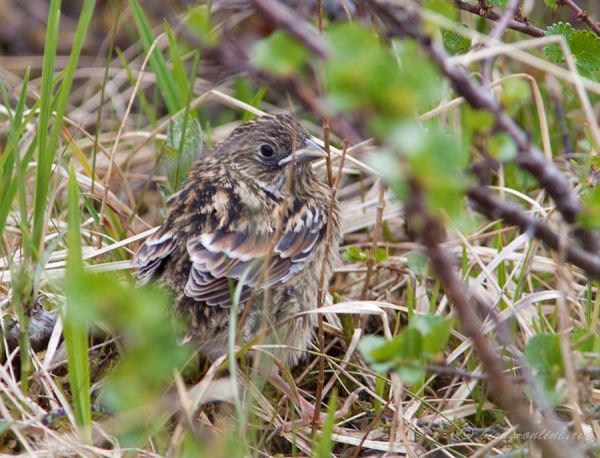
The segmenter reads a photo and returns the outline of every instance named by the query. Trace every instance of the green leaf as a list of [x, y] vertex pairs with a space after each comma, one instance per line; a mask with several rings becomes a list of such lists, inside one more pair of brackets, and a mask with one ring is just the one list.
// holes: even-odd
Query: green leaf
[[372, 132], [378, 135], [386, 135], [399, 118], [413, 117], [415, 111], [423, 110], [439, 99], [440, 95], [439, 72], [422, 54], [417, 44], [409, 40], [396, 41], [391, 49], [381, 44], [371, 28], [355, 23], [345, 23], [329, 27], [328, 34], [332, 51], [330, 59], [324, 65], [325, 78], [327, 89], [327, 102], [330, 108], [337, 112], [359, 111], [370, 120], [369, 127]]
[[486, 133], [494, 126], [495, 120], [494, 116], [489, 111], [472, 109], [469, 105], [464, 104], [462, 114], [464, 124], [471, 130], [480, 134]]
[[489, 0], [491, 4], [500, 8], [506, 8], [507, 4], [508, 4], [508, 0]]
[[187, 19], [186, 24], [189, 31], [198, 37], [208, 46], [213, 46], [218, 42], [220, 27], [215, 27], [211, 20], [211, 15], [210, 6], [206, 5], [200, 5], [189, 10], [187, 14]]
[[365, 359], [375, 371], [382, 373], [388, 372], [394, 365], [392, 361], [392, 357], [386, 354], [382, 356], [379, 351], [387, 342], [385, 338], [375, 335], [366, 335], [360, 342], [358, 348]]
[[[572, 34], [575, 30], [570, 24], [562, 22], [558, 22], [546, 28], [545, 35], [563, 35], [568, 42]], [[564, 56], [561, 48], [559, 44], [551, 44], [544, 47], [544, 52], [553, 62], [558, 63], [564, 63]]]
[[471, 39], [458, 34], [454, 32], [445, 29], [442, 33], [442, 38], [444, 46], [449, 53], [454, 55], [459, 54], [465, 54], [470, 50], [471, 46]]
[[420, 315], [413, 318], [410, 323], [409, 327], [417, 329], [421, 334], [423, 338], [423, 353], [428, 359], [432, 359], [446, 348], [454, 323], [454, 319], [450, 317], [444, 318], [439, 316], [425, 315]]
[[487, 143], [488, 151], [492, 157], [500, 161], [506, 162], [515, 158], [517, 154], [517, 147], [513, 139], [507, 134], [503, 133], [499, 133], [487, 139]]
[[425, 0], [422, 5], [422, 8], [430, 10], [445, 17], [455, 22], [458, 17], [458, 10], [454, 6], [452, 1], [448, 0]]
[[[583, 75], [594, 79], [598, 79], [600, 70], [600, 37], [588, 30], [576, 30], [569, 24], [560, 22], [546, 28], [546, 35], [563, 35], [568, 44], [578, 69]], [[545, 47], [544, 51], [549, 58], [554, 62], [559, 63], [564, 63], [565, 59], [560, 45], [556, 44], [552, 44]]]
[[393, 362], [403, 362], [415, 360], [421, 357], [422, 349], [422, 339], [421, 334], [417, 329], [406, 328], [398, 335], [388, 341], [379, 336], [366, 336], [361, 342], [359, 347], [365, 357], [370, 363], [386, 365]]
[[[174, 370], [180, 369], [190, 353], [190, 348], [179, 344], [177, 340], [180, 331], [171, 312], [171, 299], [166, 291], [154, 285], [134, 288], [124, 283], [112, 274], [98, 274], [84, 273], [78, 284], [79, 290], [84, 294], [87, 314], [91, 320], [98, 322], [112, 334], [120, 336], [120, 343], [123, 353], [103, 385], [99, 398], [101, 403], [118, 412], [122, 412], [155, 402], [171, 381]], [[131, 428], [138, 427], [132, 424]]]
[[188, 112], [188, 120], [186, 123], [184, 113], [176, 116], [170, 125], [168, 130], [166, 143], [157, 165], [158, 169], [160, 173], [166, 175], [168, 182], [168, 193], [170, 194], [179, 189], [182, 183], [187, 177], [192, 164], [199, 158], [202, 153], [203, 148], [202, 133], [202, 128], [195, 116]]
[[525, 347], [524, 354], [526, 360], [534, 369], [540, 373], [552, 375], [558, 378], [563, 376], [564, 369], [560, 345], [560, 336], [553, 334], [543, 334], [534, 335], [527, 343]]
[[388, 253], [386, 249], [382, 247], [377, 247], [375, 251], [375, 259], [377, 263], [382, 263], [388, 260]]
[[571, 51], [582, 74], [589, 76], [597, 75], [600, 70], [600, 37], [588, 30], [578, 30], [572, 34], [569, 43]]
[[363, 250], [356, 246], [352, 246], [347, 249], [345, 253], [345, 257], [348, 261], [353, 262], [366, 262], [368, 259], [368, 254]]
[[[560, 346], [560, 336], [553, 334], [539, 334], [532, 337], [527, 343], [525, 347], [524, 354], [525, 359], [532, 367], [537, 372], [536, 379], [544, 392], [549, 403], [553, 406], [559, 405], [564, 399], [564, 395], [557, 390], [559, 382], [564, 375], [564, 368]], [[527, 393], [531, 396], [530, 390], [528, 388]]]
[[586, 329], [580, 328], [578, 329], [574, 329], [571, 336], [572, 344], [575, 349], [580, 352], [587, 353], [595, 353], [600, 355], [600, 336], [594, 334]]
[[592, 188], [585, 190], [582, 197], [583, 209], [578, 215], [578, 222], [584, 227], [588, 229], [596, 229], [600, 227], [600, 187], [596, 187]]
[[500, 96], [500, 99], [505, 108], [509, 111], [510, 114], [514, 114], [521, 109], [524, 103], [530, 99], [531, 93], [529, 84], [521, 79], [511, 78], [505, 80], [502, 84], [503, 89]]
[[419, 251], [413, 251], [408, 255], [407, 264], [409, 269], [416, 275], [421, 275], [425, 274], [427, 261], [427, 257], [423, 252]]
[[305, 63], [308, 57], [308, 53], [304, 46], [286, 32], [282, 31], [276, 31], [266, 39], [259, 41], [254, 47], [251, 52], [251, 57], [258, 67], [273, 73], [280, 75], [291, 75], [298, 72]]

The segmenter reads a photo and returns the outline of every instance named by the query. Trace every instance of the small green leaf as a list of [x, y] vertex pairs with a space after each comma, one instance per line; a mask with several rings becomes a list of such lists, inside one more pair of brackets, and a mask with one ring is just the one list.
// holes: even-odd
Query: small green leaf
[[444, 350], [447, 345], [453, 326], [454, 322], [453, 318], [443, 318], [439, 316], [425, 315], [415, 316], [410, 323], [409, 327], [417, 329], [421, 334], [423, 338], [423, 353], [429, 358], [433, 359], [438, 354]]
[[210, 8], [205, 5], [201, 5], [190, 10], [187, 14], [187, 20], [186, 24], [189, 31], [201, 39], [207, 46], [211, 46], [217, 43], [219, 27], [215, 27], [211, 20], [211, 15]]
[[375, 259], [377, 263], [382, 263], [388, 260], [388, 254], [386, 249], [382, 247], [378, 247], [375, 251]]
[[560, 345], [560, 336], [553, 334], [539, 334], [532, 337], [526, 344], [524, 354], [526, 360], [534, 369], [540, 373], [553, 375], [557, 378], [562, 377], [564, 370]]
[[[576, 30], [569, 24], [560, 22], [546, 28], [546, 35], [563, 35], [568, 44], [579, 71], [585, 76], [595, 79], [599, 79], [600, 65], [600, 37], [588, 30]], [[559, 63], [564, 63], [565, 59], [561, 48], [559, 44], [552, 44], [545, 47], [544, 51], [549, 58], [554, 62]]]
[[495, 122], [494, 116], [488, 111], [480, 110], [476, 110], [465, 104], [463, 112], [462, 111], [463, 120], [467, 127], [474, 132], [481, 133], [487, 133], [493, 126]]
[[588, 30], [578, 30], [572, 34], [569, 43], [572, 52], [581, 73], [587, 76], [597, 76], [597, 74], [600, 70], [600, 38], [595, 34]]
[[587, 353], [595, 353], [599, 354], [600, 348], [600, 336], [594, 334], [586, 329], [581, 328], [573, 330], [571, 337], [572, 344], [575, 349], [580, 352]]
[[508, 4], [508, 0], [490, 0], [490, 2], [491, 4], [500, 8], [506, 8], [507, 4]]
[[388, 342], [383, 337], [375, 335], [366, 335], [360, 342], [358, 348], [365, 359], [375, 371], [382, 373], [387, 373], [393, 366], [392, 358], [385, 355], [382, 358], [377, 351]]
[[471, 46], [471, 39], [468, 38], [448, 30], [444, 30], [442, 33], [442, 38], [444, 46], [449, 53], [454, 55], [459, 54], [465, 54], [470, 50]]
[[192, 165], [199, 157], [203, 151], [202, 132], [200, 124], [192, 113], [188, 113], [187, 124], [185, 121], [185, 115], [183, 113], [175, 117], [169, 128], [167, 135], [167, 139], [160, 158], [157, 165], [158, 171], [167, 176], [168, 194], [175, 192], [181, 185], [184, 180], [188, 177], [189, 171]]
[[496, 159], [503, 162], [512, 160], [516, 157], [518, 150], [513, 138], [504, 133], [499, 133], [487, 139], [487, 145], [489, 154]]
[[[537, 372], [536, 379], [544, 392], [547, 399], [552, 406], [560, 405], [564, 398], [563, 394], [558, 391], [559, 382], [564, 375], [564, 368], [560, 346], [560, 336], [552, 334], [538, 334], [531, 338], [527, 343], [525, 347], [524, 354], [526, 360], [532, 367]], [[529, 389], [527, 389], [528, 395], [531, 395]]]
[[394, 363], [400, 363], [418, 360], [422, 352], [422, 338], [420, 332], [415, 329], [407, 328], [387, 342], [383, 337], [370, 335], [365, 337], [360, 343], [359, 348], [369, 363], [377, 370], [376, 365], [383, 365], [387, 371]]
[[408, 255], [407, 264], [409, 269], [416, 275], [422, 275], [425, 273], [427, 261], [426, 255], [420, 251], [413, 251]]
[[251, 56], [255, 63], [258, 67], [273, 73], [281, 75], [290, 75], [298, 72], [307, 60], [308, 53], [304, 46], [287, 33], [282, 31], [275, 32], [266, 39], [259, 41], [252, 50]]
[[458, 10], [454, 6], [452, 1], [448, 0], [425, 0], [422, 5], [423, 8], [430, 10], [447, 18], [453, 21], [457, 20], [458, 14]]
[[346, 250], [345, 255], [346, 259], [351, 262], [366, 262], [368, 259], [368, 254], [363, 250], [355, 246], [351, 246]]
[[[558, 22], [546, 28], [545, 35], [563, 35], [568, 42], [572, 34], [575, 30], [570, 24], [562, 22]], [[544, 52], [553, 62], [558, 63], [564, 63], [564, 56], [561, 48], [559, 44], [551, 44], [544, 47]]]
[[408, 384], [417, 384], [422, 381], [426, 374], [424, 368], [416, 364], [407, 364], [398, 366], [395, 371], [396, 373], [402, 381]]
[[508, 111], [512, 114], [516, 113], [522, 106], [526, 102], [530, 99], [531, 93], [529, 84], [525, 81], [521, 79], [510, 78], [504, 81], [502, 85], [503, 90], [500, 96], [500, 99]]
[[588, 229], [596, 229], [600, 227], [600, 187], [595, 187], [586, 190], [582, 197], [583, 209], [578, 215], [578, 222], [584, 227]]

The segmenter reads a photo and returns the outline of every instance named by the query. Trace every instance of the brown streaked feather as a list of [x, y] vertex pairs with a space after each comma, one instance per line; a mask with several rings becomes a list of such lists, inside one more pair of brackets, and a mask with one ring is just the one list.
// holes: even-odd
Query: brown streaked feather
[[145, 285], [152, 277], [156, 275], [163, 262], [172, 252], [176, 248], [177, 236], [165, 226], [164, 226], [148, 238], [138, 251], [134, 259], [134, 263], [140, 268], [137, 274], [137, 285]]
[[[288, 219], [284, 232], [273, 249], [275, 230], [264, 233], [233, 232], [222, 230], [202, 234], [188, 241], [187, 249], [192, 265], [192, 269], [184, 293], [195, 300], [205, 302], [209, 305], [218, 305], [225, 308], [231, 305], [231, 295], [229, 281], [223, 282], [223, 277], [238, 281], [244, 277], [244, 288], [261, 290], [287, 280], [303, 270], [306, 259], [317, 242], [323, 235], [325, 222], [315, 217], [319, 216], [317, 209], [303, 208], [301, 212]], [[272, 255], [268, 262], [268, 268], [265, 272], [262, 265], [268, 258], [272, 251]]]

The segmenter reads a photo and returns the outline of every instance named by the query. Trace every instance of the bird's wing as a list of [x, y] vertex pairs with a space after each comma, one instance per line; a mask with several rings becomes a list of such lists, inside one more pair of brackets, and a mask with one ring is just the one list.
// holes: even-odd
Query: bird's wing
[[134, 265], [138, 266], [137, 279], [138, 285], [146, 284], [150, 279], [158, 273], [164, 260], [169, 256], [176, 246], [177, 238], [174, 232], [169, 226], [165, 225], [160, 227], [156, 232], [146, 239], [144, 243], [139, 249], [134, 258]]
[[[186, 243], [192, 266], [184, 292], [187, 296], [211, 306], [227, 307], [231, 305], [234, 287], [239, 281], [243, 282], [240, 304], [249, 298], [253, 289], [263, 289], [288, 280], [304, 268], [308, 257], [319, 240], [324, 235], [327, 216], [316, 207], [304, 207], [282, 222], [283, 229], [277, 241], [275, 230], [258, 233], [247, 230], [231, 231], [224, 229], [216, 229], [191, 239]], [[264, 267], [264, 262], [268, 262], [268, 267]]]

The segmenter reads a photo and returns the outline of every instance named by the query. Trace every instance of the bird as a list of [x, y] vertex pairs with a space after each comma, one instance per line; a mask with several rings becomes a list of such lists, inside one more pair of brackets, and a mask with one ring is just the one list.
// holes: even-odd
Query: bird
[[[317, 307], [319, 287], [327, 288], [338, 258], [338, 250], [342, 237], [340, 206], [331, 188], [320, 180], [310, 162], [327, 156], [293, 115], [263, 115], [236, 127], [228, 137], [205, 154], [192, 165], [188, 178], [167, 201], [168, 215], [165, 222], [141, 244], [134, 258], [139, 285], [154, 281], [166, 286], [173, 294], [175, 313], [186, 327], [186, 336], [202, 354], [212, 360], [227, 353], [229, 325], [233, 305], [237, 308], [242, 345], [265, 333], [281, 352], [276, 357], [293, 367], [301, 360], [311, 341], [317, 321], [315, 313], [307, 313]], [[235, 290], [240, 298], [234, 303]]]

